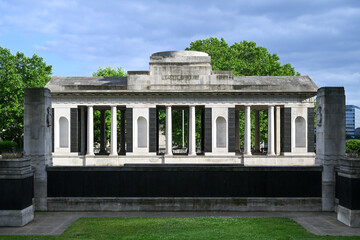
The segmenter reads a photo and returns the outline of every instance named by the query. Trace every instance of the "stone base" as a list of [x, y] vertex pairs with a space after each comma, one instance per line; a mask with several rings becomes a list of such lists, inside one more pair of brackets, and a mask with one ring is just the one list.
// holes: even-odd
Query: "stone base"
[[30, 222], [34, 219], [34, 209], [33, 205], [30, 206], [22, 210], [0, 210], [0, 226], [24, 226]]
[[88, 156], [71, 156], [54, 154], [53, 159], [53, 166], [122, 166], [126, 164], [238, 164], [248, 166], [315, 166], [315, 159], [314, 154], [295, 155], [293, 156], [288, 155], [286, 156], [281, 155], [279, 156], [257, 155], [241, 156], [243, 155], [227, 155], [197, 156], [184, 156], [180, 155], [162, 156], [158, 155], [150, 156], [106, 156], [98, 155], [90, 157]]
[[353, 227], [360, 227], [360, 210], [351, 210], [342, 206], [339, 205], [337, 209], [337, 219], [348, 226]]
[[321, 211], [321, 198], [48, 198], [48, 211]]

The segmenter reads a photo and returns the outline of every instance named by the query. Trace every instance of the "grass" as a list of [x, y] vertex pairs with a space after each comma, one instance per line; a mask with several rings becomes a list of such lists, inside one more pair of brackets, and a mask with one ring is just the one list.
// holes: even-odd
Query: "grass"
[[354, 237], [318, 236], [309, 232], [293, 220], [286, 218], [238, 218], [213, 217], [209, 218], [81, 218], [76, 221], [60, 236], [0, 236], [0, 239], [18, 239], [25, 240], [32, 239], [54, 239], [58, 240], [63, 239], [302, 239], [328, 239], [332, 240], [339, 239], [360, 239], [360, 236]]

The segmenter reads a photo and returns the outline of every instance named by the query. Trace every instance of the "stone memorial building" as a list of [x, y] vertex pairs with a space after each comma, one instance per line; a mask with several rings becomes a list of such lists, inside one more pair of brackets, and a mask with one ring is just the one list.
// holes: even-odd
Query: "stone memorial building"
[[[25, 159], [0, 159], [0, 226], [23, 226], [34, 219], [34, 210], [47, 211], [336, 211], [338, 220], [352, 227], [360, 227], [360, 159], [345, 157], [345, 93], [343, 87], [323, 87], [319, 89], [308, 76], [263, 76], [235, 77], [231, 71], [213, 71], [210, 58], [206, 53], [187, 51], [157, 52], [150, 57], [149, 71], [129, 71], [127, 77], [53, 77], [45, 88], [26, 88], [24, 99], [24, 141]], [[317, 102], [316, 156], [314, 152], [314, 95]]]
[[[53, 77], [46, 86], [51, 92], [52, 108], [53, 134], [52, 140], [53, 158], [53, 165], [117, 166], [132, 163], [225, 163], [251, 165], [315, 165], [314, 142], [314, 100], [318, 87], [308, 76], [233, 76], [232, 71], [213, 71], [210, 57], [206, 53], [191, 51], [168, 51], [153, 54], [150, 58], [149, 71], [129, 71], [127, 77]], [[179, 146], [173, 146], [173, 128], [172, 111], [183, 110], [186, 116], [183, 131], [187, 140], [180, 152], [176, 150]], [[266, 111], [268, 128], [266, 145], [260, 146], [260, 125], [259, 113], [262, 109]], [[100, 111], [100, 142], [94, 147], [94, 111]], [[105, 110], [111, 111], [111, 134], [107, 141], [105, 134]], [[244, 132], [239, 131], [239, 111], [244, 111], [245, 119], [243, 128]], [[167, 117], [163, 125], [159, 123], [160, 111]], [[253, 144], [251, 138], [251, 128], [255, 129]], [[251, 111], [255, 117], [252, 124]], [[240, 144], [240, 135], [244, 136]]]

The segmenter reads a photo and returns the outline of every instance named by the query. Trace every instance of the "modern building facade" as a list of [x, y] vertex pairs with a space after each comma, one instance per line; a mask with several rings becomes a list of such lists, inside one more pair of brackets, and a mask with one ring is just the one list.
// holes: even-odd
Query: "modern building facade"
[[[308, 76], [261, 76], [237, 77], [230, 71], [213, 71], [210, 58], [206, 53], [189, 51], [157, 52], [150, 57], [149, 71], [129, 71], [127, 77], [53, 77], [46, 86], [51, 91], [54, 126], [53, 133], [53, 165], [121, 165], [129, 163], [224, 163], [254, 165], [313, 165], [315, 157], [314, 148], [314, 98], [318, 88]], [[187, 116], [187, 144], [185, 153], [177, 155], [173, 141], [173, 113], [177, 110], [185, 110]], [[266, 154], [260, 154], [260, 136], [259, 111], [265, 111], [268, 117], [267, 148]], [[99, 152], [95, 151], [94, 140], [94, 111], [100, 111], [101, 119], [101, 136]], [[111, 135], [109, 139], [104, 139], [104, 116], [106, 110], [111, 111]], [[239, 132], [239, 111], [245, 111], [244, 133]], [[164, 151], [159, 148], [162, 132], [165, 136]], [[159, 123], [161, 113], [166, 115], [165, 127]], [[255, 128], [255, 144], [251, 143], [251, 127]], [[244, 144], [240, 146], [240, 134], [244, 134]], [[255, 117], [254, 127], [251, 122], [251, 111]], [[195, 131], [200, 124], [200, 135]]]
[[352, 105], [346, 105], [346, 135], [350, 135], [348, 136], [353, 137], [356, 135], [360, 135], [360, 108], [356, 106]]

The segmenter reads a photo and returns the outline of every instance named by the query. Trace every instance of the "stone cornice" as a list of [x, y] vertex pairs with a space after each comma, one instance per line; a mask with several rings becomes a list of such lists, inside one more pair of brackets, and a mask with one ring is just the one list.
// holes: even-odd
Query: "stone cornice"
[[292, 97], [303, 97], [308, 98], [316, 96], [316, 92], [266, 92], [250, 91], [246, 92], [232, 91], [220, 92], [222, 91], [212, 92], [207, 92], [203, 91], [199, 92], [169, 92], [149, 91], [145, 92], [137, 91], [103, 91], [101, 92], [97, 91], [75, 92], [66, 91], [62, 92], [51, 92], [52, 97], [58, 98], [65, 97], [63, 98], [70, 97], [121, 97], [119, 98], [128, 97], [182, 97], [186, 96], [195, 97], [206, 97], [221, 96], [225, 97], [254, 96], [278, 96], [285, 97], [283, 96]]

